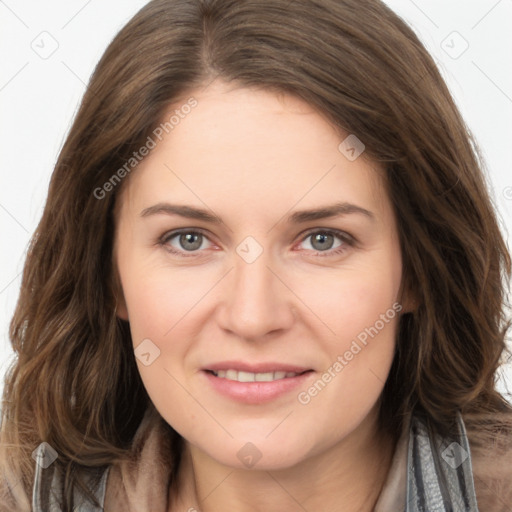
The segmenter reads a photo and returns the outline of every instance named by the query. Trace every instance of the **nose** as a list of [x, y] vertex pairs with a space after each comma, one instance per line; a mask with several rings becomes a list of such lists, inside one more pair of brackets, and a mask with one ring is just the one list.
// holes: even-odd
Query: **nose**
[[224, 329], [242, 338], [253, 341], [263, 338], [271, 333], [275, 334], [280, 331], [284, 332], [291, 327], [294, 321], [294, 295], [279, 272], [271, 267], [265, 252], [255, 261], [250, 264], [237, 256], [232, 270], [223, 282], [223, 288], [221, 292], [222, 302], [217, 312], [219, 325]]

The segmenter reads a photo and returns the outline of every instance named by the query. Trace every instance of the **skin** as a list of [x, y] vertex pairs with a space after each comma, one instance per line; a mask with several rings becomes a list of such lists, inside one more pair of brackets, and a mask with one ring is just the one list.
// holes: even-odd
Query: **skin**
[[[169, 511], [266, 511], [341, 510], [351, 512], [372, 511], [390, 466], [394, 444], [376, 425], [379, 399], [393, 359], [399, 314], [389, 321], [308, 404], [299, 403], [297, 396], [349, 349], [353, 340], [397, 303], [408, 310], [401, 294], [402, 263], [395, 218], [383, 183], [382, 170], [363, 155], [351, 162], [337, 148], [346, 135], [300, 99], [267, 91], [237, 88], [215, 80], [207, 89], [189, 92], [199, 103], [145, 158], [127, 180], [118, 199], [114, 256], [122, 289], [119, 296], [118, 315], [130, 323], [134, 349], [146, 338], [159, 348], [161, 354], [147, 367], [136, 359], [144, 385], [161, 416], [186, 439], [178, 495], [169, 497]], [[285, 362], [315, 369], [307, 385], [264, 404], [241, 404], [219, 394], [211, 387], [200, 370], [211, 363], [230, 359]], [[355, 213], [290, 225], [285, 219], [295, 211], [320, 207], [343, 201], [371, 211], [373, 217]], [[221, 225], [164, 213], [141, 216], [143, 210], [163, 202], [205, 208], [223, 219]], [[180, 228], [205, 230], [201, 245], [193, 251], [177, 236], [158, 243], [165, 234]], [[247, 263], [235, 250], [248, 235], [254, 238], [264, 251], [253, 263]], [[261, 452], [261, 459], [249, 469], [236, 455], [248, 441]], [[320, 246], [313, 235], [330, 228], [348, 234], [356, 240], [353, 245], [336, 236]], [[169, 247], [186, 256], [169, 253]], [[169, 113], [185, 101], [173, 104]]]

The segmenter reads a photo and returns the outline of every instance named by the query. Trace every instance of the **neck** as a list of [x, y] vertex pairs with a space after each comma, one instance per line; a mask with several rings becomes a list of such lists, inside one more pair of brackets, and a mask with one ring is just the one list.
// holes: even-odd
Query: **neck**
[[194, 446], [185, 443], [179, 474], [178, 493], [169, 500], [169, 512], [211, 512], [231, 509], [240, 512], [276, 512], [284, 510], [314, 510], [320, 512], [338, 510], [343, 502], [343, 512], [372, 512], [388, 473], [396, 441], [390, 436], [377, 430], [376, 412], [373, 412], [350, 434], [335, 445], [312, 457], [306, 459], [291, 467], [267, 471], [236, 469], [222, 465]]

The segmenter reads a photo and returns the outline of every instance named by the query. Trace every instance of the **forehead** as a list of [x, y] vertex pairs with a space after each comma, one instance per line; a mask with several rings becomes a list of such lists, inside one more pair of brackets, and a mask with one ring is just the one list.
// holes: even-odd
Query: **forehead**
[[[162, 128], [173, 116], [174, 124], [169, 125], [150, 153], [137, 167], [130, 177], [125, 199], [139, 208], [150, 206], [148, 202], [165, 201], [172, 197], [197, 204], [233, 207], [237, 214], [263, 214], [271, 207], [271, 217], [285, 208], [290, 208], [299, 201], [303, 207], [349, 199], [384, 208], [386, 198], [381, 168], [363, 155], [351, 162], [340, 149], [340, 144], [349, 135], [330, 123], [323, 115], [298, 97], [266, 90], [235, 87], [216, 81], [205, 90], [193, 90], [171, 105], [162, 117]], [[181, 109], [191, 96], [196, 101], [194, 108]]]

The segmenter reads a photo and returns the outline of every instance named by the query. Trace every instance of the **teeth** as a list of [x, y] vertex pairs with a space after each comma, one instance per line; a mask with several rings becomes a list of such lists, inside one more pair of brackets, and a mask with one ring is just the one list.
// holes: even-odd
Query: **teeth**
[[255, 376], [255, 381], [265, 382], [269, 382], [274, 380], [274, 375], [272, 372], [269, 372], [265, 373], [260, 373], [254, 374]]
[[227, 370], [226, 373], [225, 378], [229, 379], [230, 380], [237, 380], [237, 378], [238, 372], [235, 370]]
[[234, 380], [238, 380], [240, 382], [254, 382], [256, 374], [248, 372], [240, 371], [238, 373], [238, 378]]
[[255, 373], [242, 371], [238, 371], [233, 369], [227, 370], [220, 370], [212, 372], [218, 377], [241, 382], [269, 382], [286, 378], [294, 377], [300, 374], [293, 372], [287, 372], [281, 371], [261, 373]]

